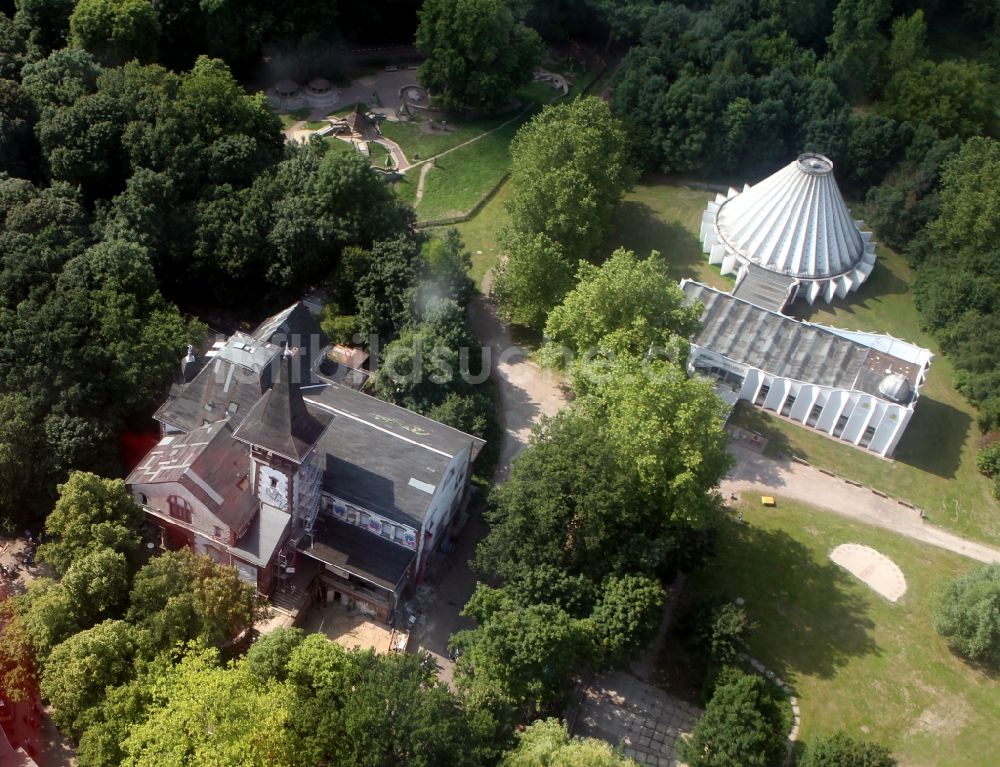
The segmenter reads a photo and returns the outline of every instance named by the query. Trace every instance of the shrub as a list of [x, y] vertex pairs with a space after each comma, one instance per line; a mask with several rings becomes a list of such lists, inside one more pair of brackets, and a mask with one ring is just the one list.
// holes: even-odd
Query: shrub
[[1000, 668], [1000, 565], [980, 566], [952, 581], [940, 595], [933, 610], [933, 626], [943, 636], [954, 651], [974, 661]]
[[871, 742], [855, 740], [843, 732], [837, 732], [830, 736], [817, 738], [809, 742], [796, 763], [797, 767], [894, 767], [898, 764], [887, 748]]

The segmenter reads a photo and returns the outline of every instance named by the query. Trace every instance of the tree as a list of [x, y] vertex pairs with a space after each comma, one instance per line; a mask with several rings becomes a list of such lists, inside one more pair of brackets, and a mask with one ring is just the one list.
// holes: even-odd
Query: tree
[[894, 20], [892, 26], [892, 35], [888, 53], [889, 64], [893, 71], [897, 73], [921, 63], [927, 56], [927, 27], [923, 10], [918, 9], [910, 17], [900, 17]]
[[130, 570], [124, 554], [107, 547], [96, 547], [75, 558], [61, 580], [61, 584], [72, 601], [79, 626], [90, 626], [102, 619], [116, 616], [120, 608], [124, 606], [128, 593]]
[[525, 26], [515, 15], [508, 0], [426, 0], [419, 11], [419, 25], [416, 32], [416, 47], [427, 56], [418, 71], [418, 78], [444, 106], [490, 110], [503, 106], [519, 87], [530, 81], [534, 65], [541, 59], [542, 42], [535, 31]]
[[18, 603], [12, 599], [0, 600], [0, 687], [8, 699], [14, 702], [23, 702], [31, 699], [37, 688], [37, 682], [31, 642], [21, 617], [18, 613]]
[[75, 4], [75, 0], [16, 0], [17, 12], [15, 19], [24, 25], [29, 31], [29, 44], [34, 54], [33, 58], [42, 58], [54, 50], [62, 48], [65, 44], [69, 26], [69, 19]]
[[98, 77], [101, 72], [100, 66], [90, 54], [80, 49], [68, 48], [55, 51], [45, 59], [26, 64], [22, 71], [22, 86], [34, 103], [38, 111], [43, 115], [50, 109], [72, 105], [79, 97], [96, 91]]
[[70, 32], [70, 43], [85, 49], [94, 55], [96, 59], [106, 66], [120, 65], [131, 59], [149, 61], [154, 57], [160, 32], [160, 27], [155, 10], [149, 0], [78, 0], [69, 20]]
[[953, 580], [938, 597], [933, 613], [933, 623], [937, 632], [943, 636], [954, 651], [973, 661], [1000, 668], [1000, 564], [975, 568]]
[[93, 709], [100, 705], [108, 688], [120, 685], [131, 678], [133, 661], [137, 648], [136, 630], [124, 621], [108, 620], [91, 628], [72, 635], [53, 649], [46, 663], [41, 680], [41, 693], [54, 707], [53, 719], [59, 727], [77, 737], [87, 728]]
[[274, 764], [295, 765], [297, 748], [290, 725], [293, 716], [284, 687], [273, 680], [259, 681], [243, 670], [220, 667], [215, 652], [203, 651], [189, 654], [158, 683], [146, 720], [136, 723], [123, 743], [124, 758], [123, 767], [169, 767], [178, 763], [178, 757], [186, 764], [239, 764], [248, 767], [269, 767]]
[[564, 700], [570, 687], [569, 678], [589, 648], [584, 626], [558, 607], [542, 604], [524, 605], [513, 602], [505, 592], [480, 584], [461, 613], [477, 619], [476, 629], [460, 631], [452, 639], [452, 645], [462, 651], [456, 667], [456, 680], [461, 688], [474, 691], [476, 687], [496, 685], [510, 702], [528, 712], [541, 711]]
[[786, 739], [780, 711], [767, 692], [761, 678], [754, 675], [747, 675], [734, 669], [724, 671], [703, 714], [696, 724], [690, 738], [679, 742], [679, 756], [691, 767], [769, 767], [781, 753]]
[[59, 486], [59, 497], [54, 508], [46, 520], [46, 535], [53, 539], [39, 547], [39, 557], [51, 564], [57, 573], [66, 574], [74, 562], [96, 548], [107, 548], [131, 557], [139, 548], [140, 539], [135, 531], [143, 517], [141, 509], [128, 493], [122, 480], [103, 479], [87, 472], [74, 472], [65, 483]]
[[564, 723], [557, 719], [538, 719], [518, 734], [517, 746], [503, 756], [500, 767], [598, 767], [634, 767], [637, 763], [633, 760], [618, 753], [607, 743], [593, 738], [582, 738], [570, 735]]
[[77, 632], [80, 628], [77, 622], [75, 608], [66, 589], [56, 582], [47, 578], [37, 578], [30, 584], [26, 593], [18, 598], [17, 609], [25, 633], [34, 653], [34, 658], [39, 667], [43, 668], [53, 648]]
[[306, 634], [300, 628], [279, 628], [258, 638], [247, 652], [243, 664], [246, 671], [261, 680], [272, 679], [282, 682], [288, 677], [288, 665], [293, 653], [304, 641]]
[[622, 124], [612, 116], [609, 107], [597, 97], [586, 97], [567, 103], [547, 107], [518, 131], [511, 145], [511, 196], [507, 203], [513, 230], [530, 235], [545, 233], [573, 258], [586, 258], [596, 252], [608, 234], [622, 197], [635, 180], [635, 172], [630, 159], [628, 136]]
[[590, 622], [593, 627], [593, 639], [600, 662], [608, 666], [626, 664], [638, 650], [646, 646], [655, 634], [661, 619], [664, 592], [659, 583], [647, 576], [635, 575], [626, 575], [619, 577], [611, 577], [602, 585], [601, 594], [590, 617]]
[[567, 347], [575, 354], [598, 352], [640, 357], [655, 347], [662, 354], [668, 350], [681, 364], [686, 358], [687, 341], [699, 328], [698, 308], [686, 306], [682, 291], [668, 273], [664, 261], [655, 250], [647, 259], [641, 261], [630, 251], [619, 249], [599, 267], [581, 261], [577, 276], [577, 284], [550, 314], [544, 331], [552, 344]]
[[33, 164], [38, 162], [38, 148], [34, 133], [34, 127], [37, 120], [36, 110], [29, 96], [19, 84], [10, 80], [0, 79], [0, 172], [5, 172], [17, 176], [30, 177], [34, 171]]
[[361, 332], [367, 344], [373, 335], [378, 336], [379, 343], [386, 344], [398, 336], [411, 318], [411, 297], [422, 267], [419, 239], [402, 235], [394, 239], [376, 243], [371, 250], [370, 269], [355, 286], [358, 305], [358, 319]]
[[841, 730], [830, 736], [818, 737], [807, 742], [803, 752], [796, 762], [797, 767], [896, 767], [898, 763], [891, 755], [889, 749], [871, 742], [855, 740]]
[[885, 107], [888, 114], [900, 121], [923, 122], [937, 130], [942, 137], [955, 135], [964, 138], [983, 134], [994, 117], [995, 89], [989, 68], [981, 64], [959, 60], [946, 60], [939, 63], [925, 60], [896, 73], [886, 87]]
[[30, 400], [22, 394], [11, 393], [0, 395], [0, 469], [7, 482], [7, 487], [0, 500], [0, 528], [7, 534], [18, 532], [30, 517], [24, 512], [32, 510], [31, 500], [36, 475], [35, 466], [40, 450], [34, 430]]
[[413, 410], [424, 412], [443, 401], [447, 393], [460, 382], [459, 349], [425, 322], [415, 327], [403, 331], [399, 338], [386, 345], [378, 365], [372, 376], [374, 390], [377, 396]]
[[533, 328], [543, 328], [549, 311], [560, 302], [573, 285], [573, 267], [563, 248], [543, 232], [537, 234], [507, 230], [501, 234], [502, 259], [493, 272], [492, 293], [498, 303], [501, 314], [511, 322]]
[[604, 423], [610, 441], [617, 446], [623, 462], [634, 467], [648, 493], [648, 502], [655, 505], [670, 519], [682, 519], [693, 526], [706, 526], [717, 506], [713, 490], [728, 470], [731, 460], [726, 451], [727, 438], [723, 429], [723, 404], [708, 382], [687, 377], [685, 371], [669, 360], [645, 361], [622, 358], [609, 366], [593, 365], [577, 368], [573, 386], [581, 395], [580, 406], [598, 422]]
[[885, 27], [892, 14], [892, 0], [839, 0], [834, 11], [832, 35], [828, 38], [828, 43], [837, 60], [844, 68], [855, 88], [860, 87], [870, 95], [877, 94], [883, 84], [885, 75], [885, 61], [889, 44], [885, 34]]
[[234, 568], [218, 565], [207, 557], [184, 549], [165, 553], [153, 559], [136, 574], [130, 595], [127, 619], [148, 629], [153, 646], [166, 649], [195, 639], [210, 644], [220, 644], [233, 638], [253, 624], [257, 616], [258, 606], [253, 586], [242, 582]]

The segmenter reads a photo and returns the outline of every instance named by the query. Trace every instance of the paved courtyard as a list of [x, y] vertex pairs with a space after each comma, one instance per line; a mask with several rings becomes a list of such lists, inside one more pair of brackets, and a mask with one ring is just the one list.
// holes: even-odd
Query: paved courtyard
[[697, 708], [625, 672], [611, 672], [595, 679], [585, 693], [573, 729], [575, 735], [598, 738], [616, 746], [621, 745], [624, 753], [642, 764], [651, 767], [677, 767], [682, 764], [677, 758], [675, 746], [681, 734], [690, 732], [701, 713]]

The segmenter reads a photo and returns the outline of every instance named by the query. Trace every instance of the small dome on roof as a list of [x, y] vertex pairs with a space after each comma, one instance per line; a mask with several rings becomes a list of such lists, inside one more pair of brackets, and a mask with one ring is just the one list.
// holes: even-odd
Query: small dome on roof
[[883, 378], [878, 387], [880, 393], [884, 396], [896, 402], [902, 403], [910, 401], [912, 391], [910, 383], [904, 374], [898, 373], [890, 373]]

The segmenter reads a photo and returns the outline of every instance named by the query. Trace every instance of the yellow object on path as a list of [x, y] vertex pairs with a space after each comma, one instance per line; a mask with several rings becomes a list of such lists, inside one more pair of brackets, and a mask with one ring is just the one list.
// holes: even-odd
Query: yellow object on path
[[763, 506], [770, 507], [775, 507], [776, 503], [773, 497], [769, 496], [761, 496], [761, 501]]

